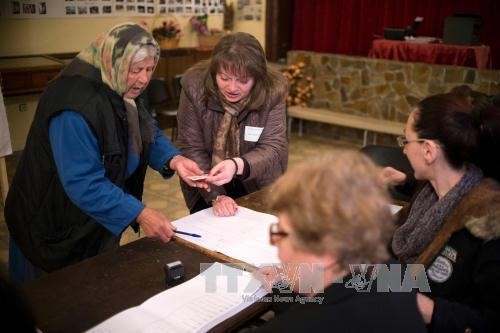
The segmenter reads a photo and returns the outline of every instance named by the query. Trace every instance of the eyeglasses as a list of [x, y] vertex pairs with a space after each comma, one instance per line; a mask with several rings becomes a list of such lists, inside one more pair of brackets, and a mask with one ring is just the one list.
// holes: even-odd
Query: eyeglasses
[[405, 147], [408, 143], [415, 142], [423, 142], [429, 139], [421, 139], [409, 140], [407, 139], [403, 136], [398, 136], [396, 139], [399, 147]]
[[269, 232], [270, 242], [271, 245], [275, 245], [278, 239], [281, 239], [285, 237], [289, 236], [289, 233], [281, 230], [280, 231], [278, 223], [272, 223], [269, 228]]

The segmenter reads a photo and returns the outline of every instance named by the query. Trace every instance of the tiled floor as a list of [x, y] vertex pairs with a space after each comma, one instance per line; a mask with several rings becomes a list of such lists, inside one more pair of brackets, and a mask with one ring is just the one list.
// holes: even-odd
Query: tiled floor
[[[188, 214], [180, 189], [178, 177], [176, 176], [166, 182], [159, 174], [152, 170], [148, 170], [145, 183], [145, 187], [143, 200], [147, 206], [159, 210], [171, 220], [175, 220]], [[289, 147], [289, 166], [313, 155], [339, 148], [356, 149], [360, 147], [351, 143], [340, 142], [314, 136], [307, 136], [299, 137], [292, 134]], [[2, 213], [0, 216], [0, 273], [6, 273], [7, 268], [8, 248], [8, 233], [4, 219], [3, 212], [3, 205], [0, 201], [0, 206]], [[14, 174], [15, 166], [19, 156], [19, 152], [6, 158], [9, 179]], [[136, 240], [143, 235], [137, 235], [128, 228], [124, 233], [122, 239], [123, 244]]]

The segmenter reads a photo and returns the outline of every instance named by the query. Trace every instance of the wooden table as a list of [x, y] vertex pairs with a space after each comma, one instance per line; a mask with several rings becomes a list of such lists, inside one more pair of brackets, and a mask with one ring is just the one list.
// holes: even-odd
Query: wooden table
[[[92, 327], [119, 312], [131, 307], [137, 306], [151, 297], [167, 289], [163, 268], [165, 264], [179, 259], [184, 263], [186, 281], [200, 273], [200, 263], [227, 262], [235, 262], [235, 260], [216, 252], [201, 248], [178, 238], [166, 244], [156, 239], [142, 238], [113, 251], [107, 252], [52, 273], [30, 282], [22, 287], [28, 301], [32, 307], [38, 327], [45, 333], [56, 332], [81, 332]], [[236, 329], [269, 309], [270, 304], [258, 302], [236, 315], [214, 327], [211, 332], [223, 332]], [[262, 191], [237, 200], [240, 204], [248, 208], [257, 209], [265, 207], [263, 201], [266, 194]]]
[[420, 62], [434, 64], [451, 65], [473, 67], [481, 69], [492, 69], [492, 61], [490, 47], [483, 45], [479, 46], [451, 45], [435, 43], [424, 43], [408, 41], [401, 41], [381, 39], [377, 39], [373, 41], [367, 57], [401, 61]]

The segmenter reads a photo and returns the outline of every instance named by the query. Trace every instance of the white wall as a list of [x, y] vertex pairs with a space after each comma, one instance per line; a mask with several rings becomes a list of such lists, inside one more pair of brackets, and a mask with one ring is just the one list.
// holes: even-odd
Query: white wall
[[[9, 56], [67, 53], [78, 52], [89, 45], [98, 34], [109, 29], [116, 24], [128, 21], [137, 22], [145, 21], [150, 28], [160, 25], [162, 21], [172, 19], [171, 15], [153, 18], [145, 17], [82, 18], [50, 18], [28, 19], [0, 19], [0, 57]], [[35, 111], [39, 95], [25, 95], [5, 98], [6, 110], [11, 135], [12, 147], [14, 151], [23, 149], [28, 131]], [[234, 32], [247, 32], [253, 34], [265, 48], [265, 16], [266, 0], [262, 0], [262, 21], [235, 21]], [[189, 16], [174, 16], [181, 26], [183, 35], [180, 42], [179, 47], [195, 47], [199, 44], [196, 33], [191, 31]], [[209, 27], [222, 28], [222, 16], [211, 16], [208, 23]], [[236, 8], [236, 0], [231, 0], [234, 4]]]
[[[18, 19], [4, 18], [0, 19], [0, 56], [10, 56], [78, 52], [85, 47], [100, 33], [109, 29], [116, 24], [128, 21], [136, 22], [145, 21], [150, 28], [160, 25], [163, 20], [176, 19], [181, 26], [183, 35], [180, 42], [179, 47], [194, 47], [198, 45], [197, 35], [191, 29], [189, 22], [190, 16], [170, 15], [153, 17], [133, 17], [89, 18], [34, 18]], [[262, 4], [263, 17], [261, 21], [235, 21], [234, 31], [241, 31], [251, 33], [265, 46], [265, 16], [266, 0]], [[222, 15], [209, 16], [209, 27], [222, 29]], [[234, 4], [236, 7], [236, 0], [231, 0]]]

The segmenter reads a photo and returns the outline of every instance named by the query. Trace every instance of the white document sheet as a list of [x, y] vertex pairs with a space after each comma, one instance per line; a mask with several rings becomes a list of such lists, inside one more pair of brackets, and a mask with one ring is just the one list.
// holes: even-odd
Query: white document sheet
[[94, 333], [127, 333], [192, 332], [204, 332], [249, 306], [267, 294], [260, 282], [252, 277], [251, 273], [240, 270], [220, 263], [214, 263], [206, 270], [194, 278], [158, 294], [150, 298], [139, 306], [131, 308], [119, 313], [87, 331]]
[[275, 264], [280, 263], [277, 254], [277, 248], [269, 244], [269, 225], [278, 221], [276, 216], [259, 212], [243, 207], [239, 206], [236, 216], [226, 217], [218, 217], [214, 215], [211, 207], [191, 215], [182, 218], [172, 222], [176, 226], [178, 230], [201, 235], [201, 239], [185, 235], [177, 234], [177, 236], [208, 249], [222, 253], [230, 257], [258, 267], [267, 264]]

